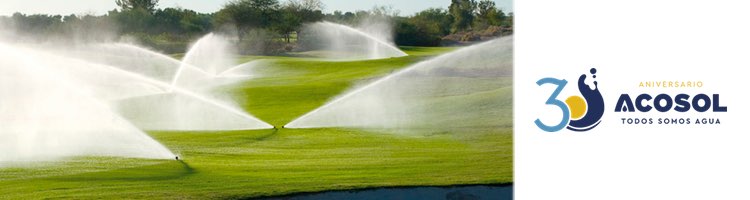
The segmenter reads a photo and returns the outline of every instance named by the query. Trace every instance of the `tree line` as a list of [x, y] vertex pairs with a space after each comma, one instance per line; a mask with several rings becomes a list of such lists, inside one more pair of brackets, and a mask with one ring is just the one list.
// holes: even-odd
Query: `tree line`
[[102, 40], [126, 37], [167, 52], [175, 52], [184, 51], [185, 44], [198, 36], [214, 31], [223, 31], [230, 32], [238, 37], [240, 44], [246, 44], [247, 49], [262, 49], [258, 52], [242, 52], [246, 53], [282, 53], [293, 49], [297, 33], [301, 32], [305, 23], [315, 22], [325, 20], [344, 24], [355, 25], [373, 17], [385, 18], [393, 24], [395, 42], [399, 45], [436, 46], [466, 41], [480, 40], [484, 37], [491, 37], [512, 33], [513, 21], [513, 14], [503, 12], [490, 0], [451, 0], [451, 5], [447, 8], [430, 8], [409, 16], [399, 16], [398, 11], [390, 7], [382, 6], [366, 11], [323, 13], [324, 4], [319, 0], [286, 0], [282, 2], [278, 0], [234, 0], [227, 3], [218, 11], [213, 13], [202, 13], [182, 8], [158, 8], [159, 0], [116, 0], [117, 7], [103, 15], [56, 15], [15, 13], [11, 16], [0, 17], [0, 25], [12, 25], [17, 34], [39, 39], [63, 37], [85, 40], [97, 39]]

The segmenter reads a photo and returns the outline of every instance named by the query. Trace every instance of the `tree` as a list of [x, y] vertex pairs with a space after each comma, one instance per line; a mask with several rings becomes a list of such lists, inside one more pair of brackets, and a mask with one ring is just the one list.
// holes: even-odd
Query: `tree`
[[505, 26], [512, 27], [514, 23], [514, 13], [512, 12], [511, 11], [503, 22], [503, 26]]
[[400, 11], [400, 10], [395, 9], [394, 7], [389, 5], [390, 6], [374, 6], [369, 13], [371, 15], [375, 16], [394, 17], [399, 15]]
[[324, 10], [322, 9], [326, 6], [320, 1], [322, 0], [298, 0], [300, 1], [294, 0], [289, 0], [290, 5], [291, 4], [295, 3], [298, 4], [301, 9], [306, 10], [314, 11], [319, 10]]
[[398, 20], [396, 26], [396, 38], [395, 42], [399, 45], [424, 46], [437, 46], [441, 44], [442, 37], [450, 33], [451, 27], [453, 20], [452, 16], [444, 9], [436, 8], [429, 8], [431, 9], [424, 10], [416, 14], [412, 17]]
[[216, 15], [215, 20], [215, 24], [220, 25], [232, 24], [235, 26], [239, 39], [242, 40], [244, 36], [250, 29], [257, 28], [269, 28], [273, 21], [279, 18], [279, 2], [276, 0], [235, 0], [225, 5]]
[[451, 0], [452, 2], [449, 8], [449, 11], [453, 17], [454, 21], [452, 27], [452, 32], [457, 32], [469, 29], [471, 28], [471, 25], [474, 20], [474, 11], [476, 10], [477, 4], [475, 0]]
[[502, 26], [506, 25], [505, 21], [506, 21], [508, 17], [502, 10], [498, 9], [497, 10], [496, 14], [494, 18], [495, 19], [495, 23], [492, 25], [498, 25]]
[[451, 26], [453, 22], [453, 17], [449, 14], [447, 10], [440, 8], [431, 8], [419, 12], [409, 19], [413, 22], [413, 24], [420, 26], [425, 26], [435, 30], [436, 34], [445, 35], [449, 34], [451, 30]]
[[70, 14], [72, 15], [64, 16], [62, 19], [64, 23], [74, 23], [81, 20], [74, 14]]
[[328, 21], [344, 24], [353, 24], [354, 20], [355, 20], [356, 14], [351, 12], [344, 12], [337, 10], [332, 13], [326, 14], [325, 13], [324, 19]]
[[115, 10], [109, 13], [120, 25], [124, 33], [144, 33], [149, 31], [153, 31], [154, 19], [153, 14], [158, 3], [158, 0], [115, 0], [116, 4], [120, 7], [120, 11]]
[[181, 9], [171, 8], [164, 9], [160, 9], [155, 12], [154, 15], [155, 24], [159, 25], [151, 28], [155, 29], [159, 29], [157, 32], [179, 33], [183, 31], [181, 27], [181, 21], [183, 17], [183, 12]]
[[31, 35], [37, 36], [41, 36], [45, 37], [55, 33], [60, 32], [62, 23], [62, 16], [58, 15], [51, 15], [41, 14], [27, 15], [19, 13], [14, 13], [11, 18], [11, 19], [15, 25], [17, 30], [25, 33]]
[[287, 43], [290, 43], [291, 33], [300, 31], [302, 24], [308, 22], [320, 21], [323, 17], [322, 10], [323, 4], [318, 0], [304, 0], [300, 1], [294, 0], [288, 0], [282, 7], [280, 11], [280, 17], [278, 21], [274, 23], [273, 28], [282, 35]]
[[298, 29], [299, 26], [301, 26], [303, 19], [298, 13], [300, 13], [297, 7], [285, 6], [281, 11], [281, 17], [278, 22], [274, 24], [274, 29], [280, 33], [284, 38], [287, 43], [290, 43], [291, 33], [292, 32]]
[[436, 8], [429, 8], [431, 9], [424, 10], [416, 14], [412, 17], [398, 20], [396, 26], [396, 38], [395, 42], [399, 45], [422, 46], [437, 46], [441, 44], [442, 37], [450, 33], [451, 27], [453, 20], [452, 16], [444, 9]]
[[210, 15], [198, 13], [192, 10], [179, 8], [167, 8], [158, 10], [154, 13], [155, 23], [160, 25], [152, 28], [157, 30], [158, 33], [184, 34], [201, 33], [207, 32], [211, 27], [211, 20]]
[[153, 13], [155, 10], [159, 0], [116, 0], [116, 4], [120, 7], [122, 11], [127, 11], [135, 9], [142, 9], [149, 12], [149, 13]]
[[477, 18], [475, 21], [477, 26], [481, 28], [485, 28], [491, 25], [498, 26], [502, 25], [506, 17], [504, 13], [496, 7], [495, 2], [488, 0], [481, 0], [477, 6]]
[[424, 23], [414, 22], [414, 20], [404, 19], [397, 20], [395, 29], [396, 31], [395, 43], [398, 45], [421, 46], [438, 46], [440, 43], [442, 34], [434, 27]]
[[490, 15], [494, 13], [496, 13], [497, 9], [496, 10], [495, 2], [491, 0], [481, 0], [477, 5], [477, 14], [479, 18], [486, 18]]
[[153, 15], [144, 9], [138, 8], [133, 8], [135, 9], [125, 10], [121, 12], [117, 12], [116, 10], [110, 12], [109, 14], [119, 25], [123, 33], [144, 33], [153, 31], [153, 27], [157, 27], [158, 26], [153, 26], [155, 21]]

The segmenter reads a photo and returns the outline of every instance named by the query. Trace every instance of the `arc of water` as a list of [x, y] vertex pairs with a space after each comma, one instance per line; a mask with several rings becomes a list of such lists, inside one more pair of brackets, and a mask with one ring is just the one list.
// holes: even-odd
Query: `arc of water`
[[209, 73], [200, 68], [197, 67], [187, 63], [185, 63], [180, 60], [174, 58], [154, 51], [129, 44], [120, 43], [119, 45], [121, 45], [127, 48], [129, 48], [147, 53], [151, 55], [157, 56], [157, 57], [168, 60], [178, 65], [178, 67], [182, 67], [183, 64], [184, 66], [189, 68], [193, 70], [195, 70], [203, 74], [204, 75], [209, 75]]
[[113, 45], [118, 46], [120, 46], [126, 48], [131, 49], [152, 55], [167, 60], [176, 64], [180, 64], [182, 62], [181, 61], [169, 56], [159, 53], [152, 51], [148, 49], [142, 48], [131, 44], [123, 43], [118, 43]]
[[226, 76], [227, 74], [228, 73], [241, 68], [244, 67], [249, 66], [253, 64], [262, 61], [260, 60], [255, 60], [251, 61], [234, 66], [223, 71], [217, 74], [219, 75], [216, 76]]
[[205, 71], [199, 68], [194, 66], [180, 61], [180, 64], [173, 77], [171, 81], [170, 86], [168, 91], [170, 92], [174, 91], [172, 90], [177, 87], [177, 85], [179, 78], [183, 72], [184, 69], [188, 67], [190, 67], [196, 71], [197, 71], [204, 75], [211, 77], [215, 76], [213, 75], [212, 75]]
[[[126, 43], [114, 43], [116, 44], [111, 44], [112, 46], [125, 48], [152, 56], [158, 57], [159, 58], [170, 62], [178, 66], [178, 70], [180, 66], [184, 64], [183, 62], [170, 56], [150, 50], [149, 49]], [[208, 75], [208, 73], [201, 69], [195, 66], [188, 64], [184, 66], [189, 68], [205, 75]], [[100, 46], [107, 47], [107, 45], [106, 45], [102, 45]]]
[[[61, 87], [65, 88], [72, 93], [91, 99], [92, 106], [97, 108], [101, 110], [112, 112], [110, 108], [102, 102], [93, 98], [89, 92], [81, 88], [69, 84], [73, 82], [64, 76], [53, 76], [47, 75], [46, 78], [49, 79], [54, 80], [59, 83]], [[129, 128], [140, 133], [137, 137], [148, 143], [156, 148], [160, 152], [158, 158], [162, 159], [167, 159], [174, 155], [169, 149], [162, 144], [152, 138], [146, 134], [142, 132], [136, 128], [130, 123], [119, 115], [114, 115], [115, 120], [120, 121], [129, 125], [128, 129]], [[38, 64], [31, 59], [28, 55], [33, 55], [26, 51], [25, 53], [16, 53], [16, 55], [20, 57], [22, 62], [31, 67], [39, 68]], [[39, 55], [52, 57], [57, 58], [63, 58], [58, 56], [41, 52], [35, 51], [35, 53]], [[156, 158], [158, 157], [152, 156], [147, 156], [139, 155], [148, 158]]]
[[[149, 49], [126, 43], [116, 43], [112, 44], [101, 44], [96, 46], [104, 48], [108, 51], [108, 48], [120, 48], [140, 54], [146, 54], [147, 56], [151, 56], [155, 57], [159, 59], [175, 65], [175, 74], [172, 74], [171, 78], [173, 82], [176, 81], [177, 74], [182, 74], [183, 68], [192, 70], [201, 74], [205, 76], [209, 76], [209, 73], [197, 67], [181, 61], [170, 56], [160, 53], [153, 51]], [[135, 56], [140, 56], [139, 54]]]
[[230, 107], [226, 105], [215, 102], [215, 101], [195, 93], [188, 90], [183, 89], [151, 78], [112, 66], [100, 64], [92, 63], [82, 60], [76, 59], [72, 59], [84, 63], [106, 68], [121, 73], [126, 76], [133, 78], [162, 87], [170, 89], [171, 92], [176, 92], [196, 99], [223, 109], [228, 111], [239, 116], [252, 120], [260, 122], [265, 126], [262, 128], [273, 128], [273, 126], [258, 119], [234, 108]]
[[392, 44], [389, 43], [379, 38], [373, 36], [358, 29], [354, 28], [344, 25], [325, 21], [321, 22], [318, 22], [325, 25], [332, 26], [345, 29], [346, 30], [351, 31], [374, 41], [391, 49], [397, 51], [395, 52], [399, 52], [400, 56], [406, 56], [407, 54], [402, 51]]
[[[450, 53], [441, 55], [431, 59], [419, 62], [410, 66], [406, 68], [389, 75], [381, 78], [357, 89], [347, 93], [327, 103], [322, 106], [315, 109], [303, 115], [288, 123], [284, 127], [292, 128], [296, 127], [300, 121], [304, 121], [312, 115], [333, 105], [359, 93], [373, 87], [378, 85], [383, 82], [390, 80], [391, 78], [400, 76], [400, 75], [408, 73], [424, 66], [424, 64], [436, 60], [444, 59], [460, 53], [472, 50], [474, 48], [462, 48], [457, 50]], [[494, 41], [490, 41], [479, 44], [473, 46], [475, 47], [479, 47], [493, 42]]]
[[[201, 47], [201, 45], [209, 39], [215, 37], [215, 33], [210, 33], [206, 35], [197, 40], [187, 52], [184, 56], [179, 67], [176, 72], [172, 79], [171, 84], [172, 86], [176, 86], [179, 80], [180, 79], [185, 68], [192, 65], [190, 62], [189, 64], [187, 59], [194, 57], [193, 56], [198, 52], [194, 49]], [[206, 75], [210, 77], [216, 77], [218, 73], [214, 72], [212, 73], [204, 70], [198, 67], [193, 67], [195, 68], [199, 71]]]
[[[181, 63], [177, 70], [176, 70], [175, 74], [172, 79], [171, 84], [170, 82], [169, 92], [172, 92], [172, 89], [175, 88], [184, 68], [184, 63]], [[198, 70], [202, 72], [204, 71], [202, 70]]]
[[407, 73], [415, 68], [410, 66], [410, 68], [404, 69], [390, 75], [377, 80], [364, 86], [346, 94], [327, 103], [322, 106], [315, 109], [303, 115], [288, 123], [285, 127], [292, 128], [296, 127], [296, 122], [304, 120], [311, 115], [319, 111], [327, 108], [341, 101], [362, 91], [377, 85], [382, 82], [386, 81], [393, 77], [398, 76], [396, 75]]

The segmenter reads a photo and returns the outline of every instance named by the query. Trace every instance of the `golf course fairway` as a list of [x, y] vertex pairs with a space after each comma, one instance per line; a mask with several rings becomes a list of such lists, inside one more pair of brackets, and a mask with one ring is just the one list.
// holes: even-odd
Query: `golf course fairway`
[[[506, 118], [481, 120], [498, 120], [504, 126], [486, 127], [470, 127], [448, 130], [370, 130], [335, 128], [293, 129], [205, 132], [176, 132], [148, 131], [152, 137], [180, 156], [180, 160], [154, 160], [107, 157], [78, 157], [57, 161], [8, 164], [0, 168], [0, 199], [83, 198], [139, 198], [158, 197], [180, 199], [237, 199], [283, 195], [305, 192], [399, 186], [430, 186], [480, 184], [508, 184], [513, 182], [513, 162], [512, 113], [508, 112]], [[226, 90], [245, 111], [274, 126], [279, 127], [316, 108], [350, 88], [383, 76], [409, 65], [452, 50], [451, 48], [401, 47], [410, 56], [375, 60], [334, 62], [302, 57], [247, 56], [239, 58], [241, 62], [263, 59], [265, 64], [254, 69], [258, 77], [239, 83], [224, 86], [219, 90]], [[505, 86], [493, 91], [493, 95], [502, 95], [512, 101], [512, 76], [497, 81]], [[503, 110], [513, 110], [509, 103]]]

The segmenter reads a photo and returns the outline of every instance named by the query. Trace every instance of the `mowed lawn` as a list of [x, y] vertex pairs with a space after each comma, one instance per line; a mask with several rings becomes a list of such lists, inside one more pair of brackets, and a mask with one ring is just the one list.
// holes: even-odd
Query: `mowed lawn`
[[[126, 198], [205, 199], [209, 198], [238, 199], [296, 193], [387, 186], [405, 186], [513, 183], [512, 134], [512, 117], [498, 119], [507, 126], [483, 127], [443, 130], [366, 130], [333, 128], [262, 130], [215, 132], [148, 132], [157, 140], [182, 157], [182, 161], [91, 157], [72, 158], [65, 161], [19, 164], [0, 168], [0, 199], [76, 198]], [[351, 87], [383, 76], [414, 63], [453, 50], [449, 48], [402, 47], [411, 56], [378, 60], [343, 62], [331, 62], [299, 57], [241, 57], [242, 62], [263, 59], [265, 64], [256, 68], [257, 78], [220, 88], [231, 94], [245, 110], [262, 120], [279, 127], [312, 110]], [[508, 77], [505, 86], [495, 91], [512, 99], [512, 78]], [[510, 104], [506, 116], [512, 116]]]

